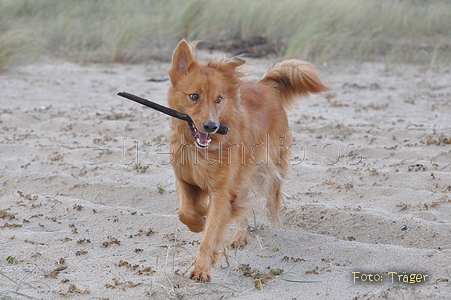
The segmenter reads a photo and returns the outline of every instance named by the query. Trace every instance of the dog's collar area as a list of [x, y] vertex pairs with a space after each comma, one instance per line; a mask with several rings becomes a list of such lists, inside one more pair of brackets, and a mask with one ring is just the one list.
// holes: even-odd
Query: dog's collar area
[[202, 149], [204, 149], [208, 147], [211, 141], [210, 136], [210, 134], [204, 133], [198, 130], [194, 124], [193, 122], [188, 122], [190, 130], [193, 136], [194, 140], [196, 146]]

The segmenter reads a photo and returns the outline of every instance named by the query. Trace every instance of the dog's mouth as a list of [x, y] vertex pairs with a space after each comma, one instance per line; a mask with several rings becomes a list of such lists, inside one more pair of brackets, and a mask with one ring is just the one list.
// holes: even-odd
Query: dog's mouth
[[193, 122], [189, 122], [189, 127], [194, 139], [196, 146], [202, 149], [204, 149], [208, 147], [211, 141], [210, 136], [210, 134], [204, 133], [198, 130], [194, 124]]

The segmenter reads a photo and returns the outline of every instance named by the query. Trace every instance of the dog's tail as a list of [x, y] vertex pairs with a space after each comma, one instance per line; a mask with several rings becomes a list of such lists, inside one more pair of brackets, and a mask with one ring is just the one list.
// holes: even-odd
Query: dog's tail
[[318, 93], [330, 90], [322, 81], [316, 69], [311, 63], [296, 59], [289, 59], [276, 64], [268, 70], [260, 81], [260, 82], [270, 87], [278, 94], [285, 109], [289, 109], [294, 103], [294, 96], [306, 96], [310, 93]]

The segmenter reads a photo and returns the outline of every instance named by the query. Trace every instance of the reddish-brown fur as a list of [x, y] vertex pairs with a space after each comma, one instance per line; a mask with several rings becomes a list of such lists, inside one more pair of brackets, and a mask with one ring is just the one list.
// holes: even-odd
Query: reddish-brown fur
[[[238, 58], [210, 60], [206, 63], [198, 62], [195, 55], [195, 45], [182, 40], [174, 51], [172, 65], [169, 71], [171, 83], [168, 93], [168, 103], [171, 108], [189, 115], [199, 130], [204, 122], [209, 119], [229, 127], [228, 135], [212, 134], [209, 146], [205, 149], [197, 148], [193, 142], [193, 136], [186, 122], [171, 118], [169, 140], [173, 149], [172, 164], [176, 178], [176, 185], [179, 201], [179, 218], [191, 231], [204, 233], [197, 255], [190, 273], [190, 278], [201, 281], [210, 281], [210, 268], [215, 264], [226, 234], [227, 225], [235, 219], [237, 226], [236, 232], [229, 245], [235, 247], [246, 244], [246, 213], [250, 207], [249, 192], [256, 190], [266, 197], [270, 220], [279, 226], [279, 210], [282, 200], [281, 183], [287, 175], [289, 164], [289, 148], [292, 142], [287, 119], [286, 110], [293, 102], [295, 96], [303, 96], [328, 90], [321, 80], [314, 66], [309, 63], [294, 59], [281, 62], [270, 68], [262, 79], [257, 82], [244, 81], [244, 73], [237, 68], [246, 62]], [[196, 102], [189, 98], [189, 94], [197, 93], [200, 97]], [[223, 98], [221, 103], [216, 103], [219, 96]]]

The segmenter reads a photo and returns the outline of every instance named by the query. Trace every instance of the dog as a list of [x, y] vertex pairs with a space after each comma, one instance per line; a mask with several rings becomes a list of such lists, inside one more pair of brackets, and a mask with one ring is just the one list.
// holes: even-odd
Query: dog
[[[188, 43], [182, 39], [173, 52], [172, 63], [169, 69], [170, 85], [167, 98], [169, 107], [190, 116], [194, 124], [189, 126], [185, 121], [171, 118], [168, 139], [172, 149], [171, 162], [175, 174], [178, 199], [178, 217], [193, 232], [204, 232], [195, 260], [189, 271], [189, 278], [205, 283], [211, 280], [210, 269], [218, 259], [227, 234], [227, 227], [232, 221], [236, 221], [236, 231], [229, 243], [230, 247], [240, 247], [247, 243], [247, 213], [252, 206], [251, 192], [255, 190], [265, 197], [269, 220], [280, 226], [279, 212], [283, 198], [281, 186], [287, 175], [290, 163], [289, 151], [292, 140], [289, 128], [286, 110], [292, 106], [296, 97], [329, 90], [322, 81], [315, 67], [310, 63], [295, 59], [286, 60], [276, 64], [268, 70], [261, 80], [257, 82], [246, 81], [244, 72], [240, 67], [246, 62], [238, 57], [230, 58], [220, 57], [203, 63], [196, 59], [196, 43]], [[226, 135], [216, 134], [220, 125], [225, 125], [230, 129]]]

